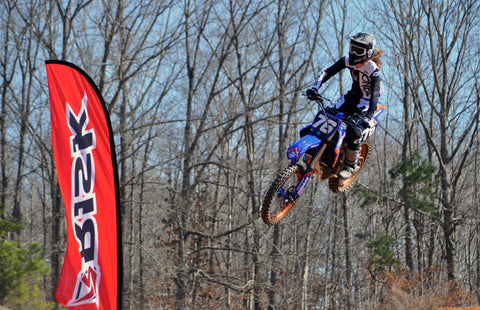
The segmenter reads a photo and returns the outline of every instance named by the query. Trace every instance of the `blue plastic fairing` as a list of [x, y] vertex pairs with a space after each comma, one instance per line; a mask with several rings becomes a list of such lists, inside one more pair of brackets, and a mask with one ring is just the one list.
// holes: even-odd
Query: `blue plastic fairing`
[[322, 140], [315, 136], [309, 134], [303, 137], [299, 140], [295, 142], [290, 145], [287, 151], [287, 158], [291, 160], [294, 159], [301, 157], [307, 150], [320, 146]]

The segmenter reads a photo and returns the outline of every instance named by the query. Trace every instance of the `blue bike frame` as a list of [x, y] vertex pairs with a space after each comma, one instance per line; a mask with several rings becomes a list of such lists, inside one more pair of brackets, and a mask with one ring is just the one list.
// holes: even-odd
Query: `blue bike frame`
[[[297, 198], [301, 196], [312, 175], [314, 164], [318, 161], [320, 161], [328, 142], [332, 139], [336, 132], [338, 132], [338, 139], [334, 147], [335, 157], [333, 165], [334, 167], [340, 155], [341, 148], [346, 132], [346, 127], [345, 120], [342, 120], [344, 113], [338, 113], [334, 115], [322, 110], [316, 116], [311, 125], [302, 128], [301, 132], [308, 130], [308, 134], [302, 137], [298, 141], [291, 143], [287, 150], [287, 157], [290, 161], [290, 165], [296, 164], [305, 155], [307, 151], [312, 150], [312, 157], [309, 156], [303, 159], [307, 166], [303, 174], [299, 176], [294, 194], [293, 195]], [[378, 108], [374, 114], [375, 126], [365, 130], [362, 136], [361, 143], [369, 138], [373, 133], [378, 124], [376, 120], [381, 113], [386, 109], [385, 105], [379, 104]], [[358, 126], [358, 124], [354, 123], [353, 124]]]

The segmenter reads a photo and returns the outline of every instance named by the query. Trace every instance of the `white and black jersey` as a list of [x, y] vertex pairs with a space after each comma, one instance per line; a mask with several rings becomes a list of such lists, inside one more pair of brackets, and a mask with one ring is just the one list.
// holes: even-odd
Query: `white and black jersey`
[[325, 82], [342, 70], [348, 68], [350, 71], [353, 82], [350, 90], [338, 100], [335, 106], [337, 110], [342, 112], [346, 115], [351, 115], [357, 112], [371, 118], [377, 108], [378, 99], [383, 92], [383, 88], [379, 72], [379, 68], [375, 62], [371, 60], [353, 66], [349, 64], [349, 56], [344, 56], [331, 66], [322, 72], [318, 77], [313, 87], [317, 89]]

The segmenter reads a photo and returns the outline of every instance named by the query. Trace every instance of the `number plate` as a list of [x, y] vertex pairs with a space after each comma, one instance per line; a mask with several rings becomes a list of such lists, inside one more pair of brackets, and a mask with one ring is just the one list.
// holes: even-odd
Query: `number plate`
[[317, 135], [324, 136], [329, 136], [333, 134], [336, 130], [338, 126], [339, 121], [335, 118], [330, 118], [327, 113], [327, 115], [322, 113], [318, 113], [316, 117], [313, 124], [312, 125], [312, 132], [316, 133]]

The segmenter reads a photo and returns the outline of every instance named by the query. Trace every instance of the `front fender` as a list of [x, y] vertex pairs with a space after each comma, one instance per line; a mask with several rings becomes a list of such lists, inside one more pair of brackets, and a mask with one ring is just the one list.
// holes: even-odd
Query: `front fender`
[[321, 139], [313, 135], [309, 134], [297, 141], [292, 143], [287, 150], [287, 158], [290, 160], [299, 158], [307, 151], [314, 148], [319, 147], [322, 141]]

